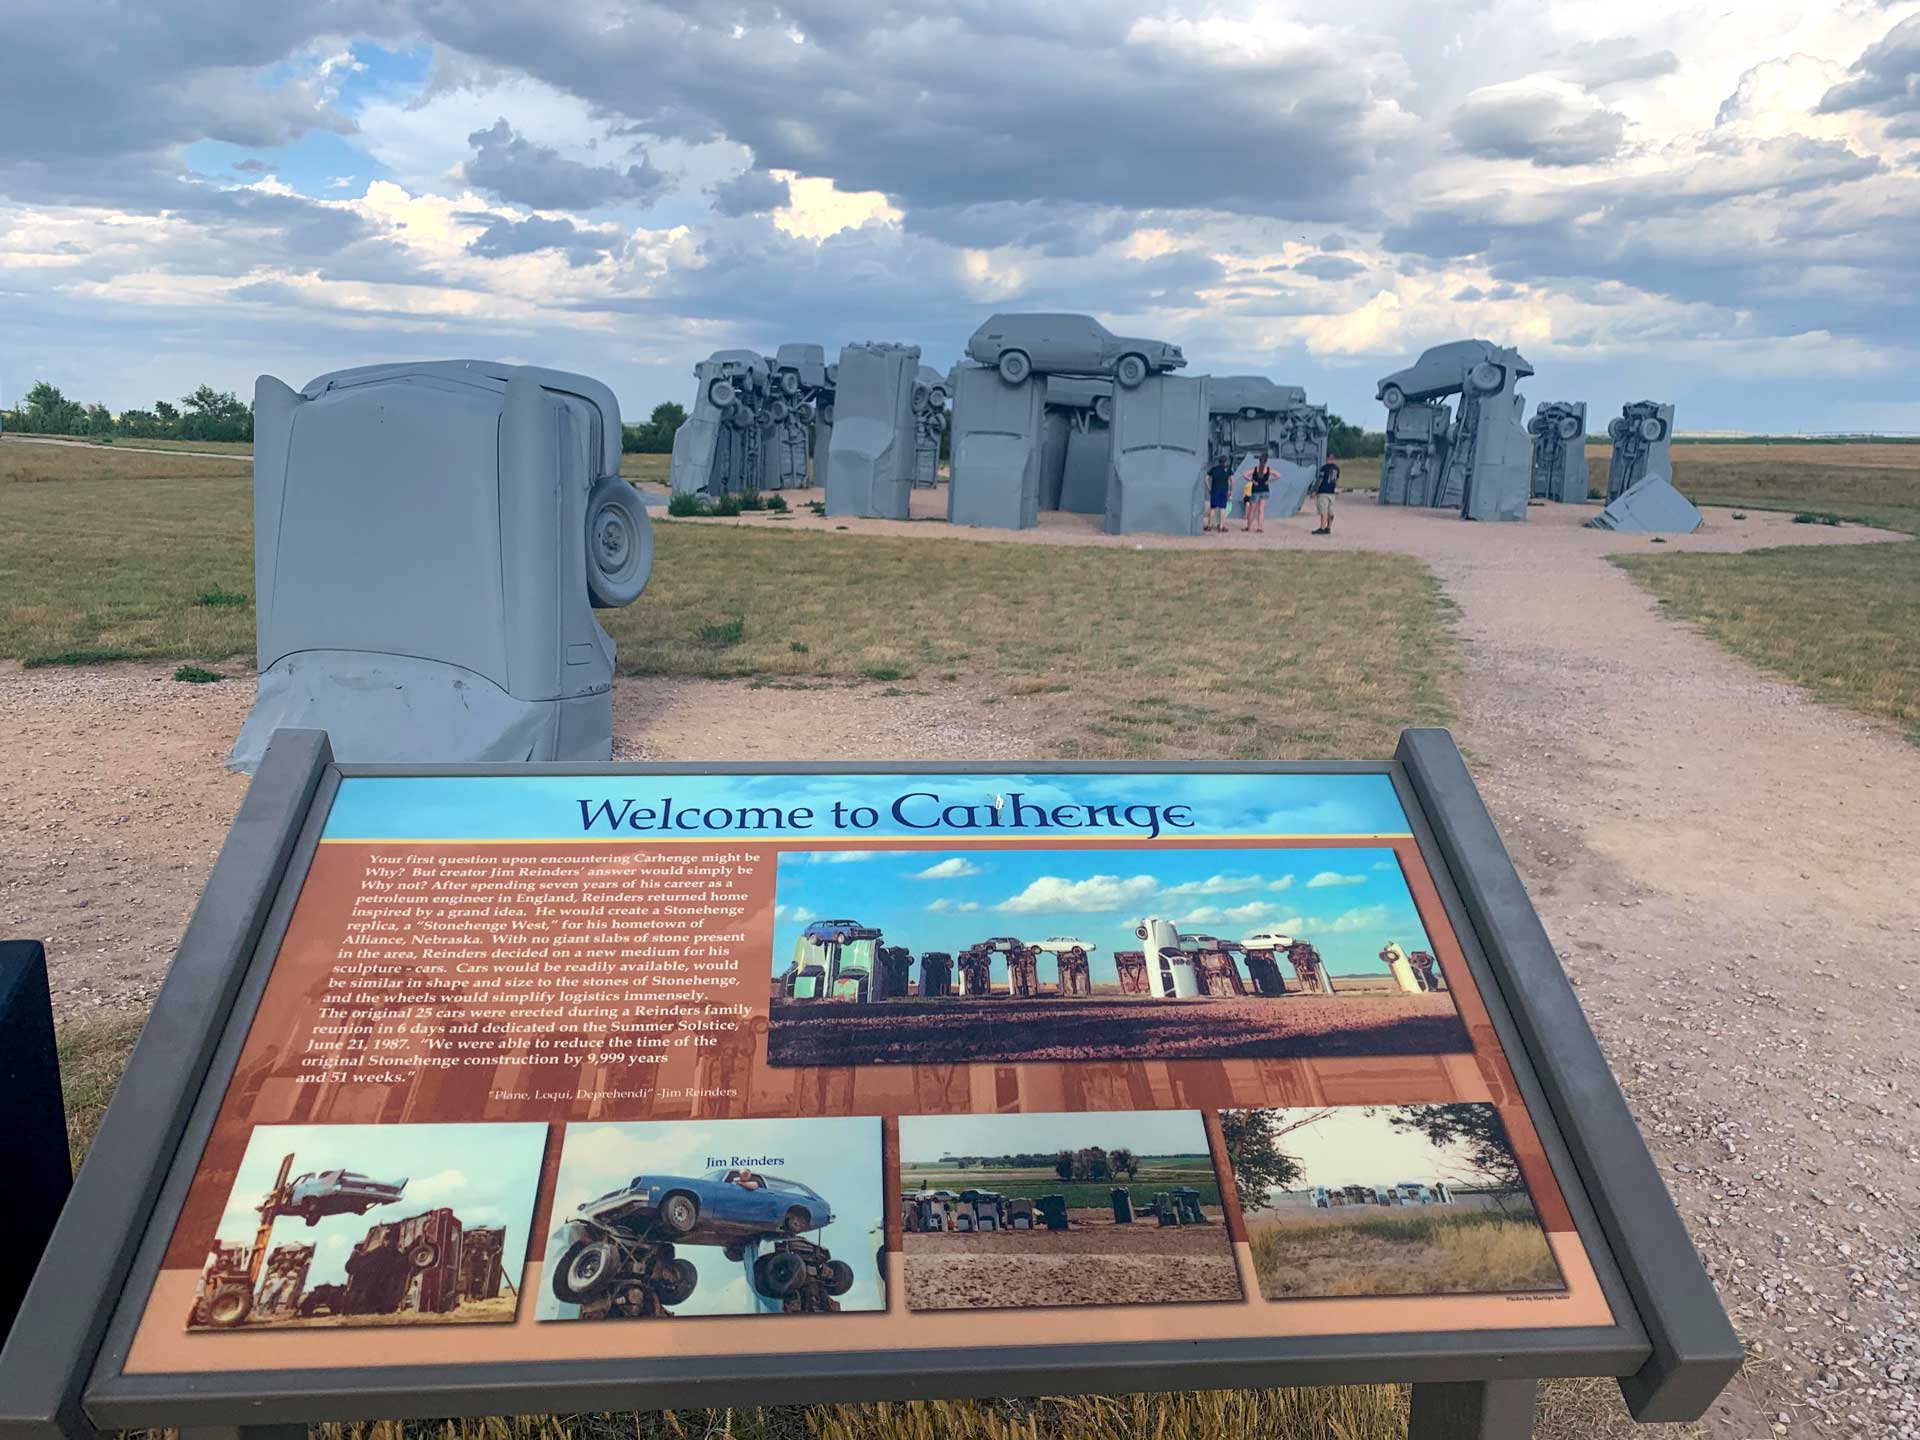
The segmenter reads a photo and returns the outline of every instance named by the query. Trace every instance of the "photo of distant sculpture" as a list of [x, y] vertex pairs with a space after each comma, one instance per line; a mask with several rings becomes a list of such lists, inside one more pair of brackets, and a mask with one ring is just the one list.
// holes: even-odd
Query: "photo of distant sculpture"
[[1270, 1300], [1316, 1297], [1512, 1293], [1566, 1289], [1497, 1109], [1485, 1102], [1424, 1105], [1231, 1110], [1219, 1118], [1262, 1292]]

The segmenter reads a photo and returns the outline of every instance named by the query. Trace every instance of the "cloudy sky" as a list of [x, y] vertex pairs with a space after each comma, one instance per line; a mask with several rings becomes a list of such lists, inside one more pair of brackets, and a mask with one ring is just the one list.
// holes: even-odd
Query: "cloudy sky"
[[1123, 331], [1179, 341], [1200, 370], [1268, 373], [1373, 426], [1373, 380], [1429, 344], [1473, 333], [1518, 345], [1538, 370], [1530, 398], [1584, 398], [1602, 415], [1644, 395], [1677, 401], [1681, 428], [1920, 429], [1914, 278], [1920, 266], [1920, 3], [1689, 5], [1632, 0], [1354, 6], [983, 0], [931, 6], [822, 0], [546, 5], [495, 0], [323, 0], [299, 7], [188, 0], [131, 8], [96, 0], [14, 0], [0, 100], [0, 398], [41, 377], [120, 409], [210, 381], [246, 392], [262, 370], [298, 383], [327, 368], [395, 358], [482, 355], [579, 369], [611, 382], [631, 415], [691, 393], [690, 365], [717, 346], [911, 339], [943, 368], [993, 308], [1086, 309]]
[[[1333, 975], [1386, 976], [1378, 952], [1392, 939], [1408, 950], [1432, 949], [1394, 854], [1385, 849], [1207, 849], [1053, 850], [979, 849], [961, 853], [923, 850], [786, 852], [780, 855], [772, 969], [785, 971], [808, 920], [852, 918], [884, 932], [883, 943], [952, 954], [991, 936], [1017, 936], [1030, 942], [1061, 936], [1094, 944], [1089, 967], [1095, 981], [1116, 982], [1114, 950], [1141, 948], [1133, 928], [1144, 914], [1171, 918], [1182, 928], [1234, 939], [1275, 930], [1313, 942]], [[1042, 981], [1054, 982], [1053, 961], [1041, 964]], [[996, 983], [1005, 981], [1004, 956], [993, 967]]]
[[1350, 1184], [1390, 1185], [1409, 1180], [1429, 1184], [1436, 1180], [1465, 1185], [1485, 1183], [1471, 1161], [1469, 1147], [1460, 1142], [1436, 1146], [1424, 1134], [1394, 1129], [1390, 1121], [1400, 1110], [1396, 1107], [1344, 1107], [1329, 1112], [1300, 1109], [1274, 1111], [1282, 1127], [1308, 1122], [1283, 1134], [1279, 1148], [1301, 1162], [1304, 1170], [1297, 1187], [1325, 1186], [1335, 1188]]

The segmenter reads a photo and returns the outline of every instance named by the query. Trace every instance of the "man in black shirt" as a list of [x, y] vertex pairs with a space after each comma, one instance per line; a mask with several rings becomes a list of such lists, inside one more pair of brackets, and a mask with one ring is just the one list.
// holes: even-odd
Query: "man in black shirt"
[[1318, 528], [1309, 533], [1317, 535], [1330, 535], [1339, 473], [1338, 463], [1330, 458], [1318, 469], [1312, 490], [1320, 523]]
[[1205, 474], [1209, 484], [1209, 504], [1207, 517], [1203, 527], [1203, 532], [1210, 530], [1223, 533], [1233, 474], [1228, 455], [1222, 453]]

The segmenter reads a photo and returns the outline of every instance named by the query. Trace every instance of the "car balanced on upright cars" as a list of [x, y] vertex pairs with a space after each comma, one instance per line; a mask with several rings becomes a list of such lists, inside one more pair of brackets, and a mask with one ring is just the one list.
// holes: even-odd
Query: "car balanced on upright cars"
[[1179, 346], [1158, 340], [1116, 336], [1094, 318], [1083, 314], [1022, 313], [993, 315], [969, 338], [967, 356], [982, 365], [994, 366], [1009, 385], [1020, 385], [1034, 373], [1113, 378], [1122, 388], [1135, 389], [1153, 373], [1181, 368], [1187, 363]]
[[676, 1245], [719, 1246], [730, 1262], [740, 1263], [760, 1241], [774, 1244], [754, 1261], [753, 1287], [768, 1298], [785, 1300], [813, 1280], [830, 1296], [842, 1295], [854, 1284], [853, 1270], [817, 1245], [795, 1243], [802, 1234], [823, 1229], [834, 1221], [830, 1203], [809, 1185], [741, 1167], [712, 1167], [699, 1176], [639, 1175], [622, 1187], [581, 1204], [564, 1227], [566, 1247], [554, 1269], [553, 1293], [562, 1302], [585, 1305], [625, 1282], [639, 1282], [664, 1305], [679, 1304], [690, 1298], [698, 1282], [698, 1268], [676, 1253]]

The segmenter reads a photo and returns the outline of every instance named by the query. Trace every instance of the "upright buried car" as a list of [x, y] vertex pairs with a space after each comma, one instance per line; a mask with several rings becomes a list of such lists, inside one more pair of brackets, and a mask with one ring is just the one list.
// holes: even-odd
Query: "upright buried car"
[[982, 365], [996, 366], [1005, 382], [1018, 386], [1035, 373], [1111, 377], [1128, 389], [1142, 384], [1151, 373], [1182, 368], [1187, 362], [1179, 347], [1159, 340], [1115, 336], [1093, 317], [1080, 314], [1035, 313], [1027, 314], [997, 314], [989, 318], [969, 340], [966, 353]]
[[286, 1199], [278, 1207], [279, 1213], [300, 1216], [310, 1228], [327, 1216], [350, 1213], [363, 1215], [376, 1206], [393, 1203], [402, 1198], [408, 1178], [392, 1182], [377, 1181], [365, 1175], [345, 1169], [333, 1169], [299, 1175], [290, 1182]]

